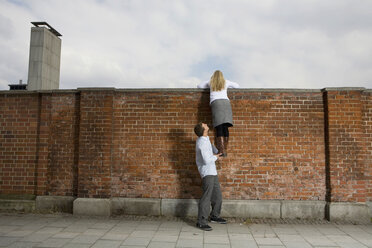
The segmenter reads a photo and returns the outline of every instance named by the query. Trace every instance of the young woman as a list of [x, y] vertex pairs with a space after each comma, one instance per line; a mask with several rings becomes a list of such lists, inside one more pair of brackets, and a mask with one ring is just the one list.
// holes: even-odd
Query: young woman
[[222, 153], [225, 158], [227, 155], [227, 148], [229, 140], [229, 132], [228, 128], [233, 126], [232, 111], [230, 102], [227, 93], [227, 88], [240, 88], [239, 84], [229, 81], [224, 79], [224, 77], [221, 71], [217, 70], [213, 74], [210, 80], [205, 82], [200, 83], [197, 87], [200, 88], [210, 88], [210, 104], [212, 112], [213, 126], [216, 130], [216, 146], [220, 153]]

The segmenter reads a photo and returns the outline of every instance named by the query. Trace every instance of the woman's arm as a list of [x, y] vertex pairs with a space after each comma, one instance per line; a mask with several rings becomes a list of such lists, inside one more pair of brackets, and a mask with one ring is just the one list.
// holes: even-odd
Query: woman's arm
[[206, 82], [202, 82], [197, 85], [197, 88], [209, 88], [210, 87], [209, 82], [210, 81], [204, 81]]
[[226, 80], [227, 89], [228, 88], [240, 88], [239, 84], [231, 81]]

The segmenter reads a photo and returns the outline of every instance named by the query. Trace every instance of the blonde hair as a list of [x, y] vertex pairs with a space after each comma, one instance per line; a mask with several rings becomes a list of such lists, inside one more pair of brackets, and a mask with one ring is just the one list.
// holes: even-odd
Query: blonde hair
[[212, 91], [220, 91], [225, 88], [225, 80], [223, 75], [221, 71], [217, 70], [213, 73], [213, 74], [210, 80], [210, 87]]

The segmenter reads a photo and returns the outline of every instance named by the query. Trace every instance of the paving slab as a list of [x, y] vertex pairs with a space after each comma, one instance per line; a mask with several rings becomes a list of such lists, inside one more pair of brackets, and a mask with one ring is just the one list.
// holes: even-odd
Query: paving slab
[[100, 237], [100, 236], [89, 235], [85, 235], [81, 234], [83, 235], [79, 235], [70, 241], [70, 243], [87, 244], [91, 245], [95, 243]]
[[153, 241], [146, 247], [151, 248], [172, 248], [176, 247], [176, 243], [174, 242], [161, 242]]
[[232, 248], [257, 248], [258, 246], [255, 240], [231, 240], [231, 242], [230, 243]]
[[261, 246], [258, 247], [260, 248], [286, 248], [286, 247], [281, 245], [279, 246], [265, 245]]
[[25, 238], [20, 239], [21, 242], [42, 242], [46, 240], [52, 236], [54, 234], [41, 234], [33, 233], [29, 235], [24, 237]]
[[179, 236], [179, 239], [192, 240], [203, 240], [204, 236], [204, 233], [202, 232], [181, 232]]
[[287, 242], [302, 242], [306, 240], [300, 235], [296, 234], [297, 235], [289, 234], [278, 234], [278, 238], [282, 241]]
[[79, 235], [79, 233], [67, 232], [60, 232], [55, 234], [51, 237], [56, 238], [67, 238], [72, 239]]
[[121, 243], [123, 244], [122, 245], [140, 246], [146, 246], [150, 243], [151, 239], [152, 238], [140, 237], [129, 237]]
[[0, 247], [3, 247], [8, 246], [15, 242], [19, 240], [19, 238], [15, 237], [0, 236]]
[[99, 240], [92, 246], [90, 247], [95, 248], [117, 248], [119, 247], [121, 243], [120, 241], [110, 240]]
[[284, 246], [287, 248], [312, 248], [312, 246], [310, 244], [305, 241], [283, 241]]
[[54, 247], [62, 247], [70, 241], [70, 239], [51, 238], [44, 241], [40, 244], [37, 245], [37, 247], [45, 247], [49, 248]]
[[211, 235], [204, 237], [204, 243], [219, 244], [225, 244], [229, 245], [230, 243], [230, 241], [228, 235], [225, 235], [221, 234], [219, 235]]
[[254, 240], [253, 235], [251, 234], [247, 234], [233, 233], [229, 233], [229, 237], [230, 241], [249, 241]]
[[4, 236], [8, 233], [20, 227], [16, 226], [6, 225], [0, 225], [0, 236], [4, 235]]
[[230, 248], [230, 245], [224, 244], [210, 244], [206, 243], [208, 244], [204, 244], [204, 248]]
[[283, 244], [281, 240], [278, 238], [257, 238], [255, 239], [257, 243], [257, 244], [261, 246], [265, 245], [278, 246]]
[[156, 233], [153, 237], [152, 241], [159, 242], [177, 242], [177, 241], [179, 237], [180, 231], [178, 230], [171, 230], [167, 231], [160, 231], [156, 232]]
[[309, 236], [305, 237], [305, 240], [313, 246], [337, 246], [337, 244], [331, 240], [324, 236], [320, 236], [319, 235], [315, 236]]
[[128, 236], [128, 234], [117, 233], [109, 232], [107, 233], [99, 239], [104, 240], [111, 240], [124, 241]]
[[120, 248], [146, 248], [146, 246], [137, 246], [125, 245], [121, 245]]
[[186, 247], [190, 248], [188, 247], [197, 248], [203, 248], [203, 240], [186, 239], [179, 239], [176, 245], [176, 247]]
[[84, 235], [101, 236], [102, 236], [107, 233], [109, 229], [96, 229], [90, 228], [83, 232]]
[[10, 245], [5, 247], [12, 248], [30, 248], [37, 247], [39, 243], [25, 242], [15, 242]]
[[65, 248], [88, 248], [92, 245], [84, 244], [69, 243], [64, 246], [62, 247]]
[[22, 237], [30, 235], [30, 234], [34, 232], [30, 230], [14, 230], [12, 231], [7, 233], [6, 236], [13, 237]]
[[35, 234], [55, 234], [60, 232], [65, 228], [57, 227], [44, 227], [40, 228], [38, 231], [37, 230]]

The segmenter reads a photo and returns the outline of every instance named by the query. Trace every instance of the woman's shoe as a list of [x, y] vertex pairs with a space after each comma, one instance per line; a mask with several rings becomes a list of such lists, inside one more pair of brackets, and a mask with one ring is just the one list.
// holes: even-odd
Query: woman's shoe
[[220, 137], [216, 137], [216, 148], [218, 149], [218, 153], [222, 153], [222, 156], [225, 157], [226, 157], [226, 152], [224, 142], [224, 137], [222, 136], [218, 136]]
[[224, 142], [225, 154], [224, 152], [225, 156], [226, 157], [227, 157], [227, 153], [229, 140], [229, 137], [224, 137]]

